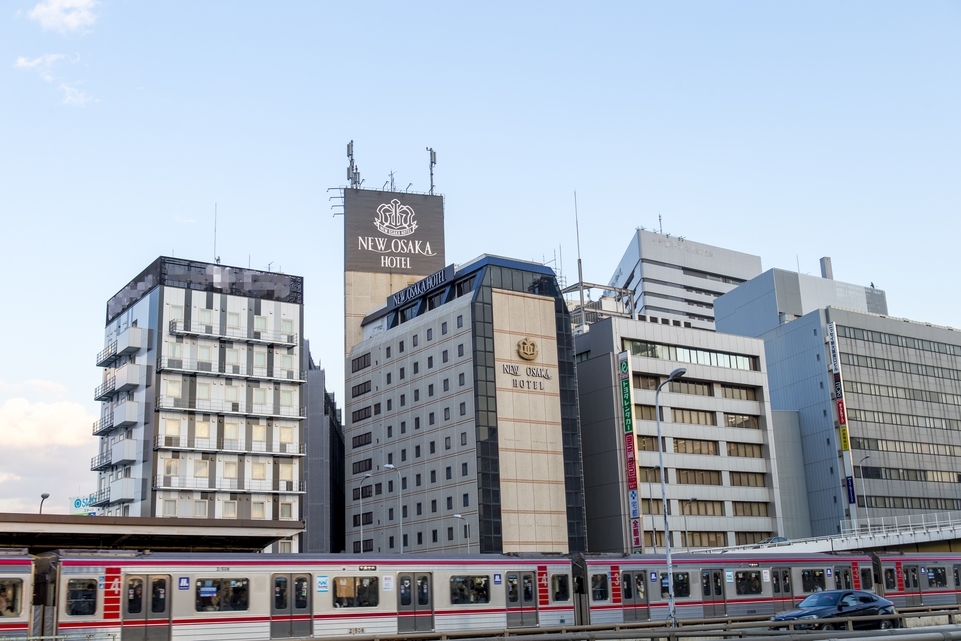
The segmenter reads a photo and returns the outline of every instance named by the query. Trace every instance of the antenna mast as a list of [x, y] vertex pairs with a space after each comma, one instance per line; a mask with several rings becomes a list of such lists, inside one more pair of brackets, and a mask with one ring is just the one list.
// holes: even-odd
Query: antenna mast
[[437, 162], [436, 157], [436, 152], [432, 148], [428, 147], [426, 149], [429, 153], [430, 184], [430, 195], [434, 195], [434, 180], [433, 169]]
[[217, 253], [216, 246], [217, 248], [217, 205], [215, 202], [215, 208], [214, 231], [214, 256], [216, 264], [220, 264], [220, 259]]
[[580, 302], [581, 322], [581, 332], [586, 332], [586, 317], [583, 280], [581, 255], [580, 255], [579, 232], [579, 225], [577, 209], [576, 190], [574, 192], [575, 217], [576, 235], [577, 240], [578, 266], [578, 273]]
[[347, 150], [347, 155], [349, 159], [349, 165], [347, 175], [349, 184], [351, 188], [360, 188], [362, 182], [360, 176], [359, 167], [355, 164], [353, 150], [353, 139], [348, 143]]

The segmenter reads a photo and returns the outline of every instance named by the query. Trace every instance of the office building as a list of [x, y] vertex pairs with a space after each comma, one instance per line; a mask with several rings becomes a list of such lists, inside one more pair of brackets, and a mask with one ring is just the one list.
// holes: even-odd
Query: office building
[[[592, 324], [576, 338], [577, 381], [581, 418], [588, 537], [591, 552], [664, 552], [665, 544], [655, 402], [656, 390], [677, 367], [687, 369], [682, 379], [665, 384], [660, 392], [661, 428], [671, 544], [675, 550], [755, 543], [782, 532], [777, 467], [762, 340], [611, 316]], [[621, 376], [631, 383], [622, 393]], [[626, 359], [622, 370], [618, 358]], [[632, 408], [628, 417], [623, 408]]]
[[923, 513], [961, 510], [957, 481], [961, 476], [961, 423], [956, 410], [961, 401], [961, 335], [955, 329], [888, 316], [884, 291], [834, 281], [828, 269], [821, 278], [772, 269], [717, 300], [718, 329], [755, 336], [764, 339], [773, 409], [797, 411], [813, 535], [835, 534], [846, 526], [864, 529]]
[[564, 553], [586, 550], [578, 416], [570, 319], [552, 270], [544, 265], [484, 255], [465, 265], [447, 267], [389, 297], [386, 305], [368, 315], [362, 323], [364, 340], [352, 348], [348, 361], [345, 425], [349, 551], [382, 553], [457, 552], [511, 553], [536, 551]]
[[761, 259], [756, 256], [692, 241], [684, 238], [638, 229], [609, 282], [609, 286], [632, 291], [633, 301], [629, 308], [633, 309], [636, 317], [667, 325], [714, 330], [714, 299], [761, 273]]
[[[302, 520], [303, 516], [305, 436], [303, 349], [303, 279], [296, 276], [166, 257], [160, 257], [108, 301], [104, 345], [95, 362], [104, 372], [94, 398], [102, 403], [100, 419], [93, 425], [93, 434], [100, 437], [99, 453], [91, 462], [98, 475], [98, 491], [92, 499], [105, 515], [222, 519]], [[298, 551], [298, 540], [275, 543], [277, 551]]]

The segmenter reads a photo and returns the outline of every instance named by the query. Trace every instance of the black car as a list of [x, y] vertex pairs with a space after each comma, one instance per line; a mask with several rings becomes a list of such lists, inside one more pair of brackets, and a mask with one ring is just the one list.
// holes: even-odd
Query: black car
[[855, 590], [832, 590], [813, 593], [802, 601], [795, 610], [778, 613], [772, 618], [772, 622], [783, 624], [774, 626], [775, 629], [785, 629], [788, 623], [795, 623], [795, 629], [820, 629], [829, 630], [846, 627], [844, 622], [828, 622], [820, 623], [816, 620], [853, 617], [872, 617], [884, 615], [893, 615], [888, 619], [880, 619], [861, 621], [854, 620], [853, 628], [868, 628], [889, 629], [898, 627], [900, 620], [892, 602], [869, 591]]

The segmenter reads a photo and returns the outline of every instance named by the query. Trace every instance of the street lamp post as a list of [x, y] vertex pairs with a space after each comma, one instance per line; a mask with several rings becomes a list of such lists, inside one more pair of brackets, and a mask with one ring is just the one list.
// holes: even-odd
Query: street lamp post
[[463, 515], [459, 514], [455, 514], [452, 516], [456, 519], [460, 519], [464, 521], [466, 525], [467, 537], [467, 554], [470, 555], [470, 525], [468, 520]]
[[360, 554], [363, 554], [363, 545], [364, 541], [363, 532], [363, 491], [364, 483], [367, 479], [371, 478], [371, 473], [366, 473], [363, 478], [360, 485], [360, 550]]
[[868, 502], [863, 464], [866, 460], [871, 459], [870, 455], [866, 455], [860, 459], [859, 466], [861, 468], [862, 486], [862, 494], [864, 498], [865, 506], [865, 518], [868, 532], [870, 532], [870, 524]]
[[651, 468], [646, 468], [645, 471], [646, 474], [649, 492], [649, 509], [651, 516], [652, 551], [656, 553], [656, 516], [653, 510], [653, 505], [654, 497], [653, 486], [651, 480]]
[[666, 479], [663, 456], [663, 446], [659, 407], [659, 395], [662, 388], [669, 383], [680, 379], [686, 372], [686, 368], [677, 368], [670, 373], [667, 379], [659, 384], [655, 393], [655, 415], [656, 419], [662, 501], [662, 506], [664, 521], [664, 533], [666, 552], [666, 566], [668, 585], [669, 618], [671, 627], [677, 627], [671, 552], [671, 540], [668, 519], [668, 514], [665, 479]]
[[686, 501], [684, 515], [684, 529], [685, 535], [684, 535], [687, 552], [691, 552], [690, 551], [689, 531], [687, 525], [687, 517], [690, 512], [690, 507], [693, 502], [697, 501], [697, 497], [693, 497]]
[[392, 464], [386, 464], [382, 467], [387, 470], [394, 470], [398, 475], [398, 491], [399, 495], [398, 502], [399, 528], [400, 540], [399, 542], [400, 552], [402, 555], [404, 546], [403, 539], [403, 514], [402, 509], [403, 505], [402, 500], [402, 479], [400, 471]]
[[42, 493], [41, 496], [41, 501], [39, 507], [39, 514], [42, 514], [42, 507], [45, 500], [50, 497], [50, 493]]

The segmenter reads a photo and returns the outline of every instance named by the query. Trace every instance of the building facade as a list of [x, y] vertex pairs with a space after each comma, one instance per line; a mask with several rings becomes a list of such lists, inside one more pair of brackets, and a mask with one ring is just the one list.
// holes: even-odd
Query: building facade
[[613, 287], [631, 290], [633, 294], [633, 311], [645, 320], [686, 328], [714, 329], [713, 300], [762, 272], [760, 257], [654, 232], [638, 229], [608, 284]]
[[[302, 366], [303, 281], [300, 277], [180, 259], [160, 257], [107, 302], [104, 348], [95, 361], [104, 373], [94, 398], [102, 403], [100, 419], [93, 425], [93, 434], [100, 437], [99, 453], [90, 466], [98, 475], [98, 490], [92, 501], [106, 515], [232, 519], [301, 520], [303, 511], [305, 438], [304, 373]], [[297, 540], [275, 544], [279, 551], [297, 551]]]
[[363, 320], [364, 340], [351, 350], [348, 360], [345, 424], [349, 548], [356, 552], [565, 552], [586, 550], [577, 403], [570, 319], [552, 270], [542, 265], [486, 255], [461, 267], [450, 266], [389, 297], [387, 305]]
[[[702, 548], [754, 543], [782, 532], [777, 468], [762, 341], [736, 336], [621, 318], [609, 318], [590, 325], [588, 331], [576, 337], [578, 391], [580, 403], [588, 531], [591, 552], [662, 552], [665, 546], [655, 403], [656, 390], [676, 368], [686, 368], [684, 377], [663, 387], [660, 395], [661, 429], [672, 548]], [[623, 402], [618, 355], [626, 351], [632, 401]], [[625, 417], [624, 406], [633, 407], [631, 417]]]
[[765, 343], [773, 408], [797, 411], [813, 535], [831, 535], [843, 530], [843, 524], [863, 528], [922, 513], [955, 511], [961, 508], [961, 496], [957, 485], [961, 472], [961, 336], [957, 330], [871, 312], [888, 307], [882, 291], [821, 278], [771, 270], [717, 301], [718, 324], [723, 330], [759, 336]]

